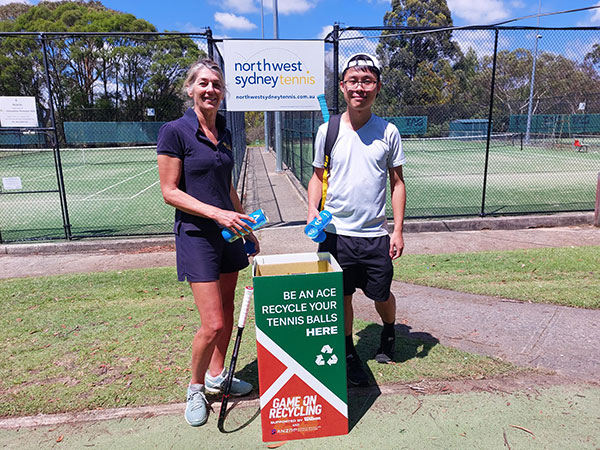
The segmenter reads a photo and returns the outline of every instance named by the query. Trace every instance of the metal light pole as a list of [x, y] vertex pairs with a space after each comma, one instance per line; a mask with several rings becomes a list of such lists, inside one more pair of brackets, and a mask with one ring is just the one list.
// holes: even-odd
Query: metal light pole
[[[525, 143], [529, 145], [530, 137], [531, 117], [532, 113], [532, 109], [534, 86], [536, 65], [538, 46], [538, 41], [542, 36], [538, 34], [538, 30], [536, 30], [532, 68], [532, 71], [530, 85], [530, 89], [527, 120], [525, 139]], [[538, 29], [539, 28], [540, 18], [541, 4], [541, 0], [539, 0], [537, 22]]]
[[[282, 157], [281, 134], [281, 118], [280, 111], [275, 111], [274, 116], [275, 140], [276, 164], [276, 172], [282, 172]], [[273, 14], [274, 34], [274, 38], [279, 40], [278, 29], [278, 7], [277, 0], [273, 0]]]
[[[264, 131], [265, 143], [265, 147], [264, 151], [267, 152], [269, 151], [270, 133], [268, 121], [268, 113], [266, 110], [264, 113]], [[264, 30], [264, 19], [263, 4], [263, 0], [261, 0], [261, 23], [262, 39], [266, 38], [265, 37]]]

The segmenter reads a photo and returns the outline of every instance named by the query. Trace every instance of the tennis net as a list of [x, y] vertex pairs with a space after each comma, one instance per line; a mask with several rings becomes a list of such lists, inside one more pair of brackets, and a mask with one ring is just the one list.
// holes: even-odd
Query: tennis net
[[[487, 142], [487, 135], [477, 135], [473, 136], [432, 137], [404, 138], [402, 140], [405, 151], [420, 152], [480, 152], [486, 150]], [[520, 147], [520, 133], [497, 133], [490, 136], [490, 147], [497, 148], [503, 148]]]
[[[156, 160], [156, 146], [130, 146], [128, 147], [75, 148], [62, 148], [59, 150], [62, 166], [111, 165], [152, 162]], [[49, 148], [0, 148], [0, 166], [5, 167], [41, 167], [54, 166], [54, 150]]]

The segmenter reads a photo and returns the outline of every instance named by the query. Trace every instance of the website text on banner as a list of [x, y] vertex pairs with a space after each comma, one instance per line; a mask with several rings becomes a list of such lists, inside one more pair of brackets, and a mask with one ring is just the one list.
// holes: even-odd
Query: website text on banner
[[226, 84], [228, 88], [227, 109], [233, 111], [254, 111], [319, 110], [318, 95], [324, 91], [324, 41], [254, 40], [225, 40], [224, 46]]

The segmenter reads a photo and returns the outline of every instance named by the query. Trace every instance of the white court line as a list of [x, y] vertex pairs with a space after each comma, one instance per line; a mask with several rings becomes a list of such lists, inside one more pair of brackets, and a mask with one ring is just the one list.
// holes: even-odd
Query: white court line
[[133, 179], [144, 174], [157, 168], [158, 167], [156, 164], [155, 166], [135, 175], [128, 178], [108, 187], [99, 191], [98, 191], [83, 199], [81, 200], [87, 200], [97, 195], [110, 189]]
[[[120, 202], [129, 200], [129, 198], [127, 197], [120, 197], [116, 198], [102, 198], [94, 199], [95, 202]], [[68, 194], [68, 199], [70, 203], [80, 202], [84, 201], [88, 201], [88, 199], [84, 199], [70, 198], [70, 195], [78, 195], [76, 194]]]
[[134, 195], [130, 197], [129, 196], [129, 200], [131, 200], [138, 196], [149, 189], [158, 184], [159, 184], [160, 181], [157, 181], [152, 184], [144, 189], [140, 191]]

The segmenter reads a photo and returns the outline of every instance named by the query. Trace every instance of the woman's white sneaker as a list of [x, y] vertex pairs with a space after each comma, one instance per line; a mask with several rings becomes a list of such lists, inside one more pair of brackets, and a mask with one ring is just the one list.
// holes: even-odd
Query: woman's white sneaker
[[185, 415], [185, 419], [189, 425], [196, 427], [205, 424], [208, 418], [208, 412], [207, 403], [205, 395], [205, 387], [202, 385], [195, 385], [197, 386], [202, 386], [194, 388], [190, 385], [187, 390], [187, 394]]
[[[219, 376], [213, 377], [207, 372], [205, 375], [205, 388], [207, 393], [216, 394], [222, 393], [224, 391], [227, 379], [227, 369], [224, 368]], [[230, 395], [235, 397], [246, 395], [251, 392], [253, 388], [251, 384], [235, 377], [233, 377]]]

